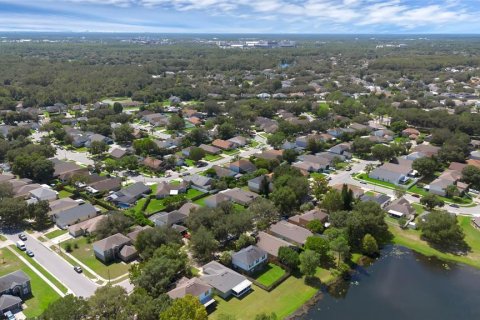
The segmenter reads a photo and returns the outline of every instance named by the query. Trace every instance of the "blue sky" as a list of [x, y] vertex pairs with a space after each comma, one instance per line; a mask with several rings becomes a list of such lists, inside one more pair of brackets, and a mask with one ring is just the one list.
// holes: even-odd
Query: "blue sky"
[[0, 0], [0, 31], [21, 31], [126, 32], [206, 33], [394, 33], [480, 33], [480, 0], [289, 0]]

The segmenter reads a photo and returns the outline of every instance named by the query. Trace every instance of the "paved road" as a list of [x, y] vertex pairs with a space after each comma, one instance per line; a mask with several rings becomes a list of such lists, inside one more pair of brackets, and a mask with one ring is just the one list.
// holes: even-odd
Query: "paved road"
[[[28, 249], [32, 250], [35, 255], [34, 259], [43, 267], [54, 276], [77, 296], [88, 297], [92, 295], [98, 287], [98, 285], [94, 283], [82, 274], [78, 274], [74, 271], [72, 266], [56, 254], [46, 247], [39, 241], [26, 233], [28, 240], [25, 242]], [[6, 237], [10, 240], [14, 242], [18, 241], [18, 233], [6, 234]]]

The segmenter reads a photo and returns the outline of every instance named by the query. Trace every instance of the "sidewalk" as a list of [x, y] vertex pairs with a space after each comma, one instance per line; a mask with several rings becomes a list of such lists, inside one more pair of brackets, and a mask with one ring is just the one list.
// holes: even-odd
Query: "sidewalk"
[[66, 295], [57, 287], [47, 278], [37, 269], [27, 260], [19, 254], [13, 249], [9, 246], [5, 248], [9, 250], [16, 256], [26, 265], [33, 271], [53, 289], [62, 297]]

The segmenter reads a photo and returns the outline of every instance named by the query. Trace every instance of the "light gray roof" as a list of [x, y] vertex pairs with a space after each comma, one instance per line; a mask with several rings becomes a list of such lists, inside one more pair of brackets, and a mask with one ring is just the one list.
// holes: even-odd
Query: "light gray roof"
[[20, 304], [22, 304], [22, 299], [16, 296], [5, 294], [1, 296], [0, 297], [0, 312], [4, 310], [6, 310], [16, 306]]
[[223, 293], [227, 292], [235, 287], [247, 279], [243, 276], [236, 272], [226, 267], [215, 261], [212, 261], [202, 267], [204, 275], [199, 278], [216, 289]]
[[50, 215], [60, 211], [69, 209], [75, 207], [79, 205], [79, 202], [76, 201], [70, 198], [65, 198], [56, 200], [50, 202], [50, 211], [49, 213]]
[[30, 192], [31, 195], [37, 198], [41, 199], [52, 198], [56, 198], [57, 194], [55, 191], [49, 188], [44, 187], [40, 187], [31, 191]]
[[309, 230], [293, 224], [286, 221], [280, 221], [270, 227], [270, 231], [290, 241], [301, 244], [304, 244], [307, 238], [313, 235]]
[[190, 279], [184, 277], [178, 282], [176, 287], [168, 292], [167, 293], [172, 299], [179, 298], [183, 298], [185, 295], [189, 294], [193, 296], [199, 296], [209, 291], [212, 287], [208, 284], [200, 279], [195, 277]]
[[249, 265], [253, 264], [257, 260], [263, 258], [267, 253], [267, 252], [257, 246], [251, 245], [245, 248], [244, 248], [237, 252], [232, 255], [232, 259], [243, 262], [244, 264]]
[[55, 213], [55, 222], [60, 226], [65, 226], [73, 224], [79, 221], [85, 220], [89, 217], [96, 214], [96, 210], [94, 206], [90, 203], [86, 203], [81, 205]]
[[210, 184], [211, 184], [212, 179], [207, 177], [196, 174], [193, 175], [189, 176], [188, 176], [184, 178], [184, 180], [190, 182], [195, 185], [200, 186], [207, 186]]
[[98, 241], [93, 244], [94, 249], [97, 251], [101, 251], [103, 252], [110, 249], [120, 246], [128, 244], [132, 243], [131, 242], [130, 238], [127, 237], [120, 233], [118, 233]]
[[261, 231], [260, 233], [259, 231], [257, 246], [267, 252], [271, 255], [275, 257], [277, 257], [279, 248], [284, 247], [291, 247], [292, 245], [288, 242], [282, 239], [276, 237], [265, 232]]

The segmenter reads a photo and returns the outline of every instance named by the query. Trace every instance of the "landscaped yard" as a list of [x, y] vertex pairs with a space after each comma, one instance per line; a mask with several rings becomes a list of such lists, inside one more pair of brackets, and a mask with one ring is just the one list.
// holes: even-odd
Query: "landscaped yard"
[[206, 156], [205, 154], [204, 160], [209, 161], [214, 161], [221, 160], [223, 157], [220, 155], [215, 155], [207, 154]]
[[[81, 237], [79, 238], [70, 240], [63, 243], [62, 242], [62, 246], [65, 250], [65, 244], [70, 242], [73, 251], [69, 253], [72, 255], [94, 271], [103, 278], [108, 279], [110, 276], [110, 279], [116, 278], [125, 274], [129, 272], [128, 271], [130, 266], [127, 264], [119, 262], [106, 265], [96, 258], [94, 254], [92, 243], [87, 243], [87, 237]], [[75, 244], [77, 244], [78, 248], [75, 248]]]
[[60, 296], [47, 284], [32, 270], [28, 267], [11, 252], [8, 249], [4, 248], [0, 250], [0, 276], [16, 271], [20, 269], [26, 273], [30, 277], [33, 296], [25, 302], [28, 307], [23, 311], [28, 318], [33, 318], [42, 314], [49, 304], [60, 298]]
[[149, 215], [163, 210], [166, 208], [164, 204], [163, 199], [151, 199], [145, 211], [146, 214]]
[[[219, 297], [215, 297], [217, 304], [216, 310], [211, 314], [209, 318], [214, 319], [219, 319], [220, 315], [234, 315], [237, 320], [253, 320], [258, 313], [270, 313], [275, 312], [278, 318], [282, 319], [294, 312], [315, 295], [319, 290], [319, 288], [306, 284], [303, 277], [299, 278], [291, 276], [270, 292], [268, 292], [252, 284], [252, 291], [242, 298], [238, 299], [234, 297], [226, 301]], [[329, 282], [333, 280], [333, 276], [326, 270], [318, 268], [317, 275], [323, 283]]]
[[227, 155], [234, 155], [240, 153], [240, 150], [236, 149], [231, 149], [233, 150], [224, 150], [223, 153]]
[[390, 189], [394, 189], [397, 187], [396, 185], [392, 183], [379, 180], [371, 178], [365, 173], [361, 173], [354, 177], [358, 178], [357, 179], [365, 181], [370, 183], [373, 184], [385, 187]]
[[60, 199], [70, 197], [73, 195], [72, 193], [65, 190], [61, 190], [60, 192], [59, 190], [58, 196]]
[[205, 195], [205, 193], [196, 189], [191, 188], [187, 190], [186, 197], [187, 199], [191, 199]]
[[67, 233], [69, 231], [67, 230], [66, 230], [59, 229], [55, 230], [45, 234], [44, 236], [49, 239], [53, 239], [57, 237]]
[[472, 250], [466, 255], [453, 255], [455, 254], [441, 252], [433, 248], [426, 242], [420, 239], [420, 230], [402, 229], [395, 225], [389, 225], [389, 229], [394, 236], [393, 243], [407, 247], [424, 255], [431, 256], [435, 256], [442, 259], [466, 264], [480, 269], [480, 230], [476, 230], [471, 224], [471, 217], [458, 216], [459, 223], [466, 234], [465, 240]]
[[253, 278], [257, 280], [258, 282], [267, 287], [270, 286], [282, 277], [286, 272], [286, 271], [279, 266], [272, 263], [268, 263], [262, 270], [258, 272], [253, 275]]

